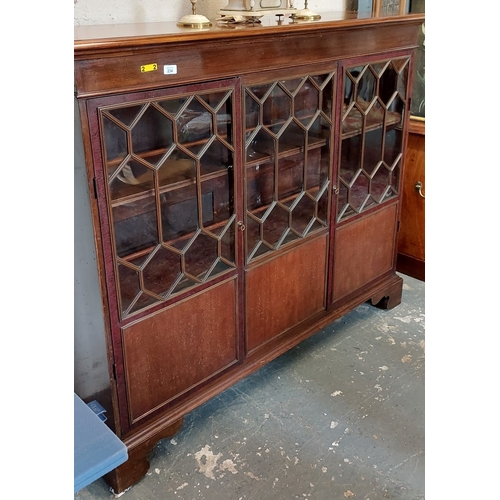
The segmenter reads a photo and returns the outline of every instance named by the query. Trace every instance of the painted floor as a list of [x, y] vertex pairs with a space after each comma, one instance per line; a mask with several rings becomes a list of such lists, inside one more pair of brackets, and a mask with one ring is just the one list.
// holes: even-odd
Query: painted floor
[[[380, 310], [366, 303], [329, 325], [313, 336], [186, 416], [182, 430], [174, 437], [160, 441], [152, 452], [149, 472], [142, 480], [119, 497], [124, 500], [285, 500], [300, 499], [323, 500], [349, 499], [378, 500], [382, 499], [415, 500], [424, 499], [424, 392], [425, 350], [424, 283], [402, 274], [404, 283], [402, 304], [390, 311]], [[100, 479], [74, 495], [74, 500], [99, 500], [116, 498], [104, 481]]]

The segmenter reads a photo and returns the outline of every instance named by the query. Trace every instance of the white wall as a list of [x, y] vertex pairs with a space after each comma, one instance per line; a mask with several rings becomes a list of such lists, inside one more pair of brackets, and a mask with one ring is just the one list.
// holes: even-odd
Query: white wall
[[87, 176], [85, 167], [83, 141], [77, 104], [75, 98], [74, 107], [74, 293], [73, 297], [74, 313], [74, 390], [82, 399], [93, 397], [109, 387], [109, 379], [103, 317], [100, 295], [90, 207]]
[[[191, 5], [190, 0], [74, 0], [74, 25], [115, 24], [142, 22], [177, 21], [183, 16], [191, 13]], [[196, 5], [198, 14], [202, 14], [211, 19], [217, 18], [217, 11], [224, 8], [227, 4], [227, 0], [198, 0]], [[319, 13], [344, 10], [345, 0], [308, 0], [308, 8]], [[305, 0], [295, 0], [295, 7], [303, 8]]]

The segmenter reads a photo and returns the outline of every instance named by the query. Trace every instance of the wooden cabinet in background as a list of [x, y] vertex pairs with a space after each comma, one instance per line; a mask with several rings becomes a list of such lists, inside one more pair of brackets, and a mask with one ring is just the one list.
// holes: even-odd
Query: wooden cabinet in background
[[402, 280], [396, 273], [396, 248], [409, 112], [411, 73], [421, 15], [357, 19], [356, 13], [323, 15], [321, 21], [301, 23], [264, 18], [261, 25], [182, 30], [173, 23], [75, 28], [75, 82], [89, 190], [110, 376], [109, 423], [127, 446], [129, 460], [105, 477], [117, 494], [141, 479], [149, 467], [147, 456], [158, 440], [178, 432], [185, 414], [365, 301], [389, 309], [401, 302]]
[[425, 161], [425, 121], [410, 119], [407, 153], [405, 163], [401, 217], [398, 245], [397, 270], [402, 273], [420, 280], [425, 281]]

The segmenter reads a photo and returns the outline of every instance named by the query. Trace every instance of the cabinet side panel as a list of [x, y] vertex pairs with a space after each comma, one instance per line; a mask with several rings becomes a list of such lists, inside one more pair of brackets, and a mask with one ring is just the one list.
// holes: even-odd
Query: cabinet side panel
[[129, 411], [132, 422], [139, 419], [216, 374], [237, 360], [236, 299], [236, 280], [232, 280], [209, 289], [175, 305], [151, 315], [129, 326], [122, 329], [125, 363], [125, 373], [127, 388]]
[[398, 252], [412, 257], [421, 261], [425, 261], [425, 203], [423, 198], [419, 194], [415, 187], [418, 181], [422, 184], [422, 191], [425, 196], [425, 135], [416, 134], [410, 133], [408, 139], [407, 155], [405, 163], [405, 170], [401, 216], [401, 227], [398, 244]]
[[335, 235], [334, 272], [333, 295], [334, 300], [341, 298], [354, 291], [392, 269], [394, 260], [395, 238], [397, 209], [398, 205], [394, 204], [351, 223], [337, 229]]
[[278, 335], [325, 308], [326, 285], [325, 281], [327, 242], [326, 235], [302, 245], [276, 258], [248, 271], [246, 277], [246, 319], [247, 347], [249, 351]]

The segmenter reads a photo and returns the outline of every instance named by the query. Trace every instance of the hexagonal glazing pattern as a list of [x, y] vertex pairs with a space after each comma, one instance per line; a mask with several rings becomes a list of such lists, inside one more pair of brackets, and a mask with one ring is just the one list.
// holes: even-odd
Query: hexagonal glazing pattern
[[344, 69], [344, 98], [342, 118], [342, 137], [340, 153], [339, 191], [336, 210], [337, 222], [353, 216], [398, 195], [402, 156], [403, 138], [402, 129], [407, 108], [407, 94], [409, 59], [406, 57]]
[[275, 251], [291, 241], [305, 237], [318, 230], [327, 228], [329, 223], [328, 216], [329, 194], [333, 111], [334, 73], [276, 81], [244, 88], [245, 158], [245, 196], [246, 210], [245, 253], [247, 262], [265, 253]]
[[159, 303], [188, 288], [207, 281], [224, 271], [235, 268], [235, 242], [236, 228], [234, 200], [233, 159], [234, 153], [232, 107], [233, 91], [218, 89], [210, 92], [143, 100], [99, 108], [103, 154], [108, 180], [109, 217], [111, 222], [111, 237], [114, 245], [116, 280], [122, 319]]

